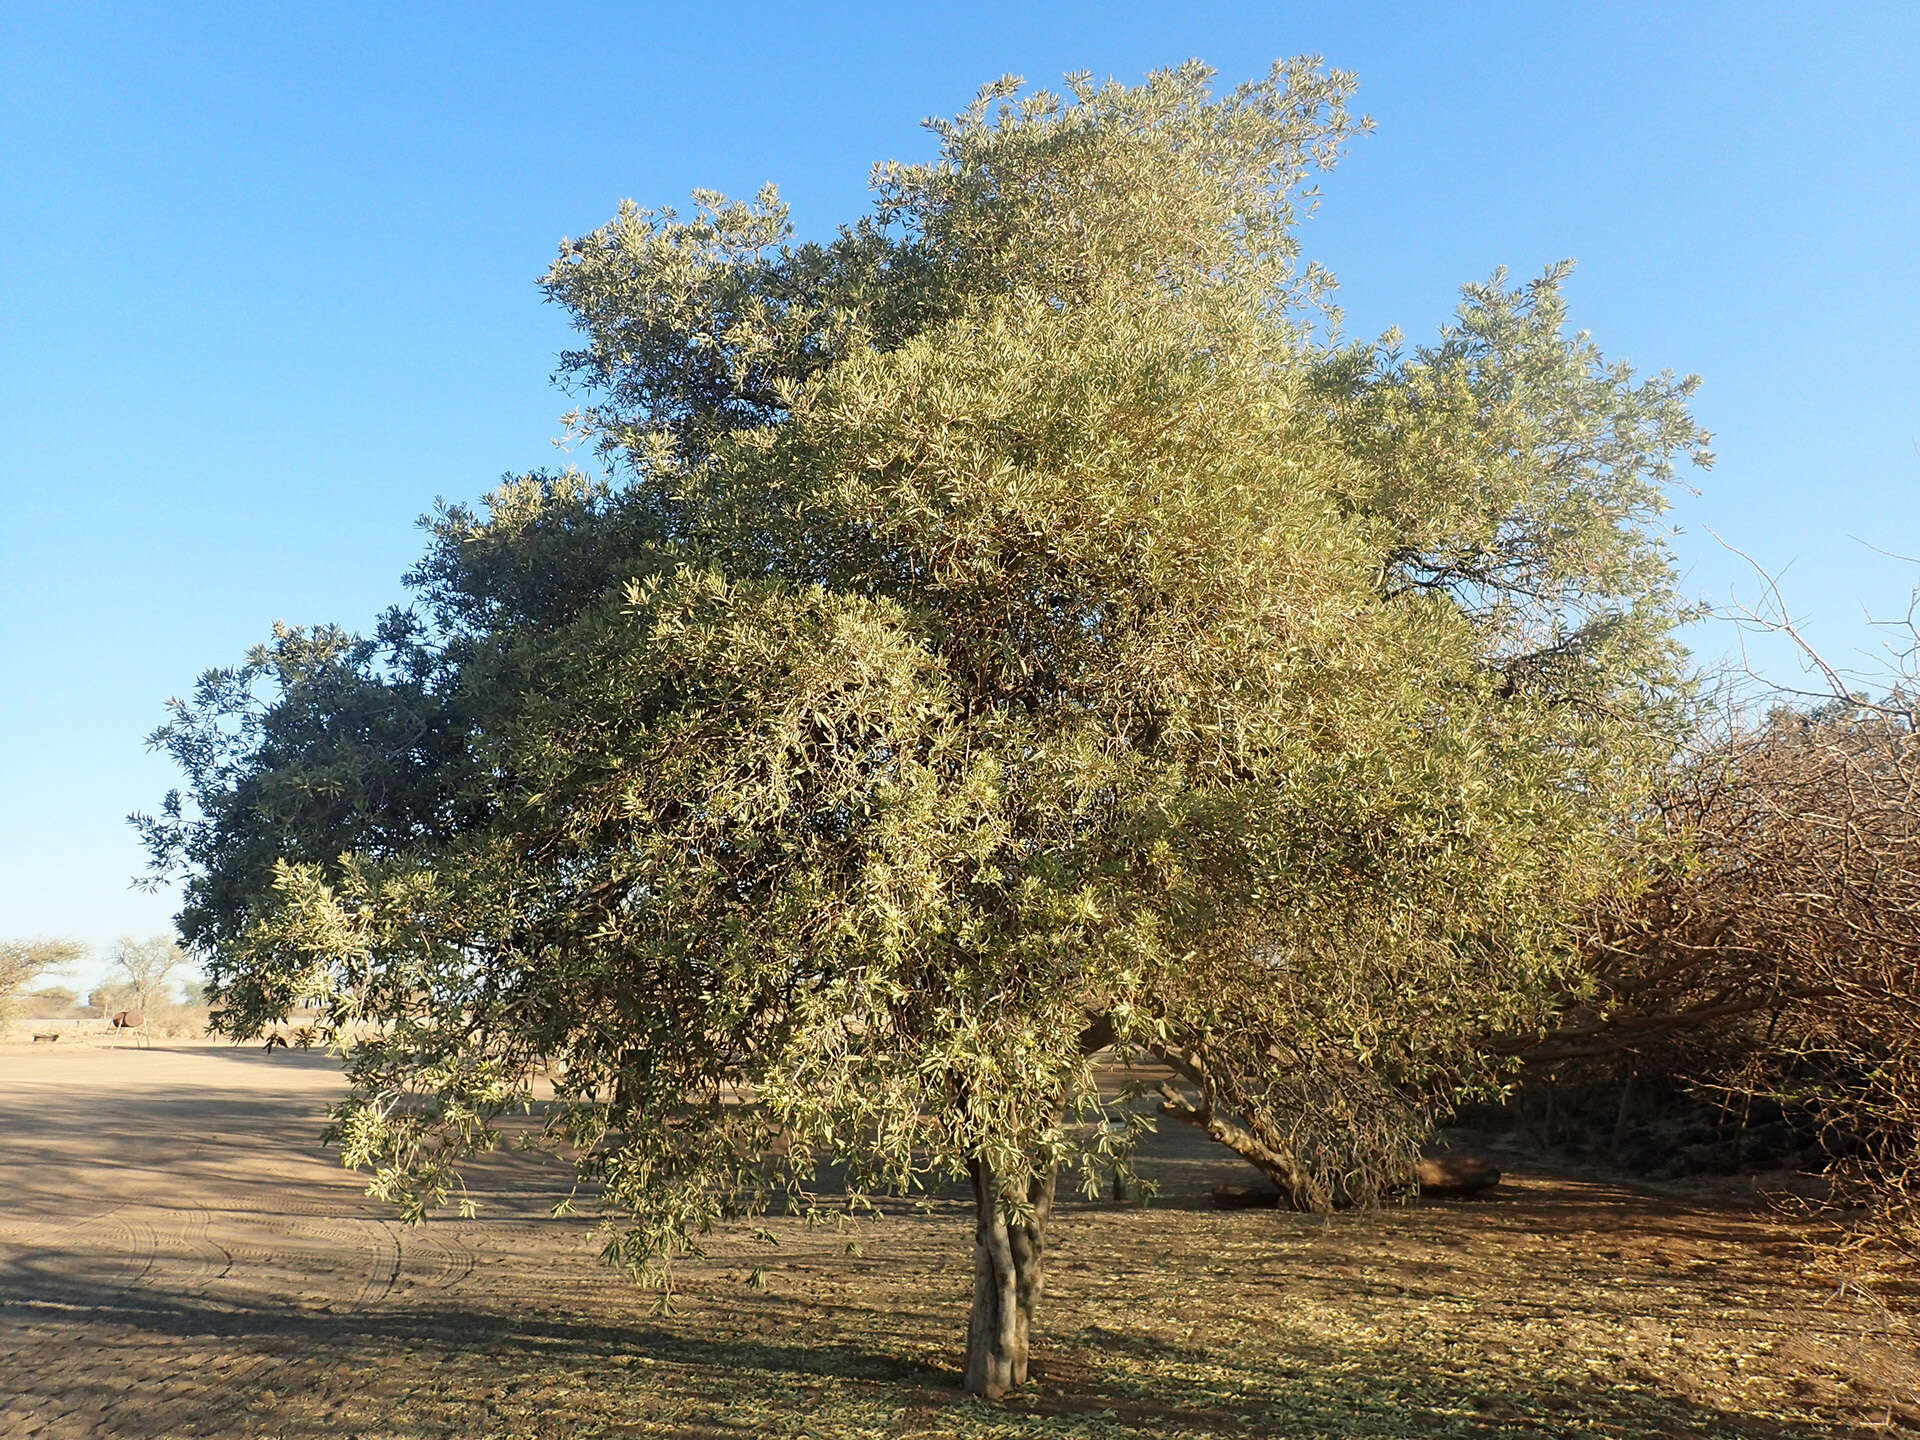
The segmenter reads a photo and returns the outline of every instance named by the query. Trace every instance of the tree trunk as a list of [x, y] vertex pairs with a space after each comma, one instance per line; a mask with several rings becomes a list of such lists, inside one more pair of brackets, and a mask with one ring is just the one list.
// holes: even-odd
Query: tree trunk
[[963, 1385], [966, 1392], [996, 1400], [1027, 1380], [1032, 1316], [1042, 1288], [1045, 1234], [1054, 1196], [1055, 1176], [1051, 1167], [1032, 1179], [1027, 1197], [1031, 1214], [1024, 1220], [1010, 1222], [1003, 1208], [1001, 1183], [979, 1159], [969, 1163], [976, 1204], [975, 1278]]
[[1618, 1106], [1610, 1153], [1611, 1158], [1616, 1164], [1620, 1161], [1625, 1145], [1631, 1113], [1631, 1103], [1636, 1075], [1636, 1066], [1630, 1062], [1627, 1067]]

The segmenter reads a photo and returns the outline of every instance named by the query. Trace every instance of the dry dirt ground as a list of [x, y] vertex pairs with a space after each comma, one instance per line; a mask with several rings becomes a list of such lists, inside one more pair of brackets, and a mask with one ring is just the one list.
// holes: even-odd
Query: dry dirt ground
[[320, 1056], [210, 1046], [106, 1049], [0, 1046], [0, 1436], [18, 1437], [1036, 1436], [1821, 1436], [1920, 1431], [1920, 1417], [1888, 1403], [1902, 1360], [1861, 1333], [1858, 1316], [1805, 1271], [1805, 1233], [1747, 1202], [1522, 1170], [1494, 1198], [1331, 1218], [1208, 1208], [1207, 1188], [1251, 1173], [1183, 1131], [1156, 1139], [1149, 1164], [1165, 1188], [1154, 1209], [1073, 1203], [1058, 1218], [1035, 1385], [1008, 1406], [981, 1405], [957, 1394], [957, 1358], [970, 1265], [966, 1215], [951, 1201], [832, 1234], [778, 1221], [778, 1249], [740, 1236], [685, 1272], [674, 1314], [599, 1265], [588, 1223], [547, 1214], [562, 1187], [529, 1157], [505, 1156], [478, 1177], [479, 1217], [405, 1229], [316, 1144], [337, 1072]]

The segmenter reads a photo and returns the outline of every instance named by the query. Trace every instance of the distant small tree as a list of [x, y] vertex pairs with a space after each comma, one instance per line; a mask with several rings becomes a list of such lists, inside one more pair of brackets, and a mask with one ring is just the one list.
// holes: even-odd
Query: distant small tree
[[79, 958], [85, 950], [73, 941], [38, 939], [26, 941], [0, 941], [0, 1028], [10, 1024], [18, 1014], [22, 992], [35, 980], [51, 972], [57, 972]]
[[[156, 1002], [170, 1000], [167, 989], [170, 981], [191, 969], [192, 959], [170, 936], [155, 936], [142, 940], [122, 936], [108, 952], [115, 979], [114, 988], [126, 997], [126, 1008], [144, 1013], [152, 1009]], [[104, 992], [96, 991], [96, 998]]]

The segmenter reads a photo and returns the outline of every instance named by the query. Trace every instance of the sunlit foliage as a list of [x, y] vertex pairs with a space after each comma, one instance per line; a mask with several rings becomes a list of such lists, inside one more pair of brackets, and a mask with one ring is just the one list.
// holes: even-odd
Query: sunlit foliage
[[1571, 919], [1612, 876], [1620, 837], [1672, 713], [1674, 594], [1653, 522], [1677, 458], [1706, 459], [1681, 380], [1636, 378], [1564, 331], [1561, 274], [1475, 286], [1434, 346], [1334, 341], [1328, 277], [1299, 261], [1296, 222], [1354, 131], [1351, 76], [1299, 60], [1217, 99], [1197, 63], [1129, 88], [1072, 77], [1064, 97], [1000, 82], [936, 133], [937, 159], [876, 170], [874, 212], [827, 244], [796, 244], [772, 190], [746, 205], [703, 194], [693, 219], [633, 207], [561, 252], [544, 284], [583, 335], [560, 367], [607, 472], [530, 475], [436, 517], [410, 609], [370, 639], [287, 629], [237, 670], [213, 673], [159, 734], [191, 782], [149, 830], [159, 864], [187, 875], [187, 935], [207, 950], [225, 1028], [249, 1035], [300, 1003], [353, 1043], [343, 1147], [414, 1214], [448, 1200], [460, 1157], [494, 1142], [493, 1117], [551, 1079], [547, 1131], [613, 1217], [612, 1257], [656, 1268], [716, 1223], [801, 1192], [832, 1161], [857, 1195], [971, 1178], [981, 1205], [968, 1386], [991, 1395], [1022, 1379], [1047, 1209], [1062, 1169], [1095, 1186], [1125, 1148], [1089, 1061], [1113, 1043], [1155, 1053], [1196, 1084], [1205, 1110], [1235, 1114], [1303, 1204], [1374, 1194], [1403, 1176], [1433, 1101], [1488, 1078], [1477, 1037], [1537, 1025], [1568, 972]]

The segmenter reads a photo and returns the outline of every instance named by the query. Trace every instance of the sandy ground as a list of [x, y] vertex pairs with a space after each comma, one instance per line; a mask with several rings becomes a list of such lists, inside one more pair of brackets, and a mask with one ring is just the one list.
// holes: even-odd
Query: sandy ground
[[[487, 1220], [405, 1228], [318, 1144], [326, 1104], [342, 1091], [337, 1069], [324, 1056], [221, 1046], [15, 1047], [0, 1052], [0, 1437], [255, 1433], [238, 1417], [253, 1385], [303, 1370], [319, 1335], [336, 1342], [426, 1296], [454, 1307], [473, 1289], [497, 1303], [525, 1290], [590, 1293], [620, 1313], [645, 1308], [631, 1288], [599, 1267], [578, 1225], [547, 1220], [553, 1177], [523, 1174], [488, 1196]], [[491, 1171], [504, 1182], [512, 1163]]]
[[689, 1271], [677, 1316], [600, 1265], [588, 1222], [549, 1216], [563, 1180], [528, 1156], [503, 1156], [476, 1176], [477, 1218], [404, 1228], [317, 1144], [339, 1076], [324, 1056], [208, 1046], [103, 1049], [0, 1045], [0, 1437], [730, 1435], [1672, 1435], [1822, 1436], [1906, 1425], [1885, 1394], [1888, 1362], [1802, 1271], [1801, 1235], [1751, 1207], [1522, 1172], [1498, 1200], [1333, 1219], [1205, 1209], [1207, 1186], [1251, 1174], [1179, 1127], [1154, 1148], [1167, 1200], [1154, 1210], [1080, 1203], [1061, 1213], [1035, 1390], [1008, 1411], [954, 1396], [968, 1265], [965, 1215], [951, 1202], [836, 1236], [783, 1223], [780, 1250], [730, 1240]]

